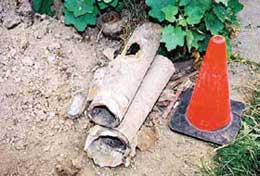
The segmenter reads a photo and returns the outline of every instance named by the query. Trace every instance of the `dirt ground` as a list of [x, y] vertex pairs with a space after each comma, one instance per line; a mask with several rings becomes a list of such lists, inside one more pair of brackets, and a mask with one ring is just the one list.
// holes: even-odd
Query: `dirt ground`
[[[182, 176], [199, 175], [199, 166], [211, 157], [214, 149], [210, 144], [177, 134], [170, 131], [166, 124], [154, 124], [159, 130], [159, 139], [154, 146], [147, 151], [143, 152], [138, 151], [137, 155], [129, 168], [121, 167], [114, 169], [96, 167], [83, 150], [88, 130], [92, 125], [85, 114], [75, 120], [68, 119], [66, 113], [72, 97], [78, 92], [87, 91], [94, 69], [107, 63], [107, 60], [100, 56], [101, 51], [107, 47], [114, 48], [120, 48], [119, 42], [103, 38], [97, 44], [96, 39], [99, 30], [94, 28], [88, 30], [87, 37], [83, 38], [71, 27], [66, 27], [60, 20], [42, 16], [31, 19], [19, 13], [17, 4], [0, 2], [0, 176], [37, 176], [60, 175], [95, 176], [160, 176]], [[257, 74], [247, 66], [233, 65], [231, 71], [231, 83], [237, 83], [241, 85], [241, 75], [246, 74], [248, 80], [255, 80]], [[17, 24], [11, 25], [9, 19], [16, 19]], [[243, 99], [238, 92], [233, 96]], [[158, 116], [158, 113], [154, 112], [149, 116]]]

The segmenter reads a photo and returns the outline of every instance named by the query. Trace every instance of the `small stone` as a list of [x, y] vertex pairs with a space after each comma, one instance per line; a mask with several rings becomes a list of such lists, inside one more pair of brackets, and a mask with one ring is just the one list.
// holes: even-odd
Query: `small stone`
[[103, 54], [107, 59], [111, 61], [112, 60], [114, 59], [114, 54], [116, 50], [116, 49], [111, 48], [107, 48], [103, 50]]
[[97, 21], [97, 25], [102, 31], [105, 36], [111, 37], [115, 39], [116, 39], [120, 38], [120, 34], [123, 32], [124, 24], [124, 20], [121, 19], [119, 14], [118, 13], [114, 11], [110, 11], [110, 12], [103, 15], [99, 17]]
[[145, 151], [151, 148], [159, 138], [159, 133], [157, 128], [153, 127], [149, 127], [143, 126], [139, 132], [138, 131], [137, 142], [137, 146], [141, 151]]
[[56, 167], [56, 171], [59, 176], [73, 176], [77, 175], [80, 170], [80, 169], [74, 167], [71, 160], [65, 159], [64, 159], [59, 163], [61, 164], [57, 164]]
[[102, 26], [104, 26], [103, 29], [103, 34], [107, 36], [109, 36], [113, 38], [117, 38], [119, 37], [123, 30], [124, 24], [122, 20], [119, 21], [111, 23], [107, 23]]
[[49, 63], [54, 63], [56, 61], [56, 57], [54, 56], [49, 56], [47, 59]]
[[21, 23], [21, 18], [13, 12], [14, 13], [11, 13], [5, 16], [5, 18], [3, 20], [3, 24], [7, 29], [11, 29], [15, 27]]
[[81, 169], [82, 165], [81, 166], [82, 157], [79, 157], [73, 160], [72, 161], [72, 165], [77, 169]]
[[18, 141], [15, 145], [15, 148], [18, 150], [24, 150], [26, 147], [26, 145], [23, 140]]
[[30, 16], [33, 12], [30, 2], [27, 0], [20, 0], [20, 2], [19, 2], [21, 5], [17, 11], [20, 15], [25, 16]]
[[36, 38], [38, 39], [42, 39], [42, 36], [41, 35], [37, 35]]

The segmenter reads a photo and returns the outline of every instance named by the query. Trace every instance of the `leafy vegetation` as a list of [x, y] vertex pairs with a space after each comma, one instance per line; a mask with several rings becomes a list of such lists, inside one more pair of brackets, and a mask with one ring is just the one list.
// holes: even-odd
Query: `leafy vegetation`
[[73, 25], [77, 30], [81, 32], [85, 30], [87, 26], [91, 25], [95, 25], [97, 16], [101, 10], [104, 10], [109, 8], [113, 8], [117, 7], [119, 1], [117, 0], [102, 0], [98, 1], [94, 0], [65, 0], [64, 7], [64, 16], [65, 24], [69, 25]]
[[42, 14], [46, 14], [50, 16], [53, 16], [55, 12], [51, 9], [52, 4], [53, 6], [54, 0], [32, 0], [32, 6], [35, 12]]
[[[113, 8], [115, 9], [119, 4], [119, 0], [65, 0], [64, 5], [64, 18], [65, 24], [69, 25], [73, 25], [79, 32], [83, 32], [86, 28], [87, 26], [96, 24], [96, 19], [98, 14], [102, 11]], [[35, 12], [42, 14], [46, 14], [52, 16], [54, 15], [54, 11], [52, 11], [51, 7], [53, 4], [54, 0], [32, 0], [32, 5]]]
[[243, 120], [243, 128], [240, 133], [236, 141], [232, 144], [219, 149], [218, 149], [216, 154], [214, 158], [215, 164], [212, 168], [204, 168], [205, 175], [214, 176], [255, 176], [260, 175], [260, 91], [259, 87], [255, 90], [255, 94], [247, 112], [245, 114]]
[[228, 44], [228, 48], [230, 52], [230, 36], [233, 28], [239, 25], [236, 16], [236, 14], [243, 9], [243, 5], [237, 0], [192, 0], [164, 0], [160, 1], [156, 0], [146, 0], [146, 4], [150, 7], [149, 15], [163, 25], [162, 35], [161, 42], [165, 44], [166, 49], [170, 52], [180, 47], [187, 49], [188, 52], [197, 51], [205, 51], [208, 42], [211, 35], [219, 34], [225, 36]]
[[[243, 5], [237, 0], [160, 0], [162, 1], [154, 0], [74, 0], [65, 0], [64, 5], [64, 20], [66, 25], [72, 25], [80, 32], [84, 31], [87, 26], [91, 26], [96, 24], [97, 16], [101, 13], [111, 10], [119, 11], [124, 8], [129, 8], [133, 18], [138, 18], [138, 16], [146, 17], [146, 11], [153, 21], [160, 23], [163, 27], [161, 41], [165, 50], [161, 49], [164, 54], [170, 57], [172, 55], [176, 56], [194, 52], [204, 52], [207, 46], [210, 36], [218, 34], [225, 36], [228, 46], [228, 53], [231, 53], [230, 37], [239, 24], [236, 17], [237, 13], [243, 9]], [[36, 12], [51, 15], [54, 13], [51, 9], [51, 5], [53, 4], [53, 0], [33, 0], [33, 7]], [[146, 5], [149, 7], [148, 12], [146, 9]]]

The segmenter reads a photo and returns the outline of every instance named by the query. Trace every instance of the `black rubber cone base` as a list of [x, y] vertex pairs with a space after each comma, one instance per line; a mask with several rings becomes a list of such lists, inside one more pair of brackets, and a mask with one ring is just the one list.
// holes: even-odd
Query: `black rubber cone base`
[[187, 89], [186, 91], [182, 93], [181, 97], [181, 101], [179, 105], [174, 113], [171, 118], [170, 124], [169, 125], [171, 129], [172, 130], [176, 132], [180, 133], [196, 138], [209, 142], [221, 145], [230, 143], [230, 142], [234, 140], [238, 133], [240, 129], [241, 125], [241, 117], [242, 113], [245, 108], [245, 106], [243, 103], [231, 100], [232, 120], [230, 124], [222, 129], [211, 132], [207, 132], [198, 130], [198, 129], [191, 126], [186, 117], [186, 110], [188, 106], [192, 93], [192, 89]]

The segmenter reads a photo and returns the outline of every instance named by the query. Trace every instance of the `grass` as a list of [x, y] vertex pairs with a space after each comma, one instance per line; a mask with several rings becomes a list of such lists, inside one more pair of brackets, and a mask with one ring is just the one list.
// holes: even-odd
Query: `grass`
[[242, 128], [236, 140], [231, 144], [227, 146], [221, 147], [216, 150], [216, 154], [213, 158], [214, 162], [213, 166], [208, 167], [204, 165], [203, 170], [203, 175], [212, 176], [260, 176], [260, 90], [258, 86], [254, 92], [254, 97], [253, 95], [252, 100], [248, 106], [248, 109], [244, 115], [242, 124]]

